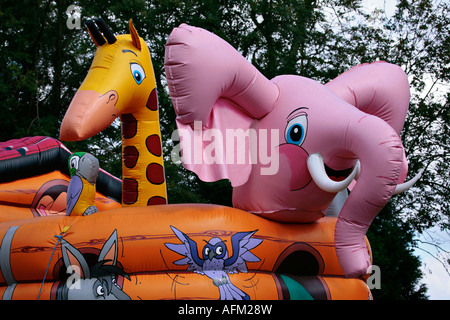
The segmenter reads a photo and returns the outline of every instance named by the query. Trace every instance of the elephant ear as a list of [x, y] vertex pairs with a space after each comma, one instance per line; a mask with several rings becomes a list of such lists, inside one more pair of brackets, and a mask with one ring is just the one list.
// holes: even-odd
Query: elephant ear
[[[402, 131], [409, 105], [410, 95], [410, 89], [407, 75], [399, 66], [381, 61], [363, 64], [353, 67], [326, 84], [337, 96], [364, 112], [379, 117], [389, 124], [399, 136]], [[404, 182], [408, 172], [408, 165], [405, 153], [403, 151], [403, 164], [398, 183]]]
[[239, 109], [237, 105], [230, 101], [223, 99], [219, 99], [213, 107], [209, 119], [204, 127], [200, 121], [194, 121], [193, 127], [189, 124], [185, 124], [179, 119], [176, 120], [180, 142], [180, 151], [182, 163], [185, 168], [195, 173], [202, 181], [209, 182], [217, 181], [223, 179], [229, 179], [233, 187], [240, 186], [246, 182], [251, 172], [251, 166], [249, 141], [248, 130], [251, 124], [254, 120]]
[[[252, 121], [263, 117], [272, 110], [278, 98], [279, 90], [277, 86], [266, 78], [227, 42], [206, 30], [183, 24], [173, 30], [167, 42], [165, 50], [165, 69], [170, 96], [177, 116], [176, 120], [180, 136], [183, 165], [188, 169], [195, 172], [203, 181], [213, 181], [228, 178], [234, 187], [245, 183], [251, 171], [251, 164], [246, 153], [244, 164], [236, 158], [241, 149], [248, 154], [248, 141], [234, 146], [232, 150], [226, 147], [230, 140], [226, 139], [227, 133], [245, 132], [250, 128]], [[230, 161], [234, 157], [236, 161]]]

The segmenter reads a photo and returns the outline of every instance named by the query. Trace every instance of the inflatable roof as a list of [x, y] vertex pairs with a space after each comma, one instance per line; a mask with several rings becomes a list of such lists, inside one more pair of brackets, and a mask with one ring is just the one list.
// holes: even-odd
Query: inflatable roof
[[[69, 177], [68, 161], [71, 153], [59, 140], [53, 138], [40, 136], [10, 140], [5, 142], [0, 142], [0, 183], [10, 182], [57, 171]], [[97, 179], [97, 190], [109, 198], [121, 203], [121, 180], [101, 169]]]
[[[51, 215], [66, 215], [66, 195], [70, 180], [68, 162], [71, 152], [58, 140], [48, 137], [36, 136], [0, 142], [0, 221], [18, 220]], [[120, 207], [121, 195], [121, 180], [100, 169], [97, 180], [97, 193], [95, 199], [98, 208], [102, 210]]]

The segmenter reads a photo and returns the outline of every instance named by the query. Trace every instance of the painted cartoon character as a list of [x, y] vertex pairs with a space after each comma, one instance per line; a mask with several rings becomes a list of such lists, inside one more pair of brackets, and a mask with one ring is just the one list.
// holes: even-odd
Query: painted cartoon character
[[410, 187], [420, 176], [403, 183], [409, 170], [400, 136], [409, 104], [410, 93], [407, 75], [400, 67], [382, 62], [367, 64], [355, 67], [325, 85], [304, 77], [292, 75], [281, 75], [269, 80], [227, 42], [206, 30], [183, 24], [173, 30], [166, 44], [165, 67], [170, 94], [177, 117], [183, 165], [205, 181], [230, 180], [233, 187], [233, 206], [273, 220], [289, 222], [311, 222], [322, 218], [338, 192], [346, 189], [356, 177], [356, 182], [339, 215], [335, 231], [336, 252], [346, 276], [359, 276], [366, 273], [370, 264], [364, 237], [372, 221], [391, 196]]
[[192, 271], [206, 276], [212, 280], [214, 285], [218, 287], [220, 296], [220, 300], [249, 300], [250, 296], [231, 283], [228, 273], [229, 274], [241, 272], [248, 273], [246, 262], [260, 262], [259, 258], [250, 251], [258, 246], [263, 240], [252, 238], [256, 231], [248, 232], [240, 232], [233, 235], [231, 239], [233, 255], [229, 257], [228, 249], [225, 243], [221, 238], [215, 237], [211, 238], [202, 249], [202, 258], [198, 256], [197, 243], [175, 227], [171, 226], [171, 228], [182, 244], [165, 243], [165, 246], [171, 250], [183, 256], [183, 258], [174, 262], [177, 265], [189, 265], [187, 270]]
[[78, 152], [71, 155], [68, 161], [69, 163], [69, 170], [71, 178], [67, 193], [67, 206], [66, 215], [90, 215], [99, 211], [95, 205], [95, 198], [96, 190], [95, 186], [99, 170], [99, 160], [89, 153], [82, 152]]
[[57, 300], [130, 300], [130, 297], [123, 291], [122, 286], [124, 278], [130, 279], [127, 273], [121, 268], [117, 264], [118, 246], [117, 231], [115, 230], [104, 244], [102, 248], [95, 264], [89, 265], [87, 261], [81, 252], [68, 242], [63, 239], [61, 241], [62, 258], [67, 271], [70, 275], [67, 280], [58, 286], [56, 297]]

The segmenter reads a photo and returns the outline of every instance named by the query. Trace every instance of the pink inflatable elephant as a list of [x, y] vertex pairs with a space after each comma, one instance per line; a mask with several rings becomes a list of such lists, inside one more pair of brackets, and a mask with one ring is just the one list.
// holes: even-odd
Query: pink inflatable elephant
[[339, 215], [335, 233], [336, 252], [344, 272], [347, 276], [358, 276], [366, 273], [370, 264], [364, 237], [372, 221], [395, 192], [400, 192], [412, 185], [418, 177], [404, 184], [407, 171], [407, 164], [399, 134], [402, 129], [409, 103], [410, 93], [406, 74], [397, 66], [382, 62], [357, 66], [325, 85], [301, 76], [283, 75], [268, 81], [260, 72], [225, 41], [205, 30], [183, 24], [173, 30], [166, 45], [165, 68], [169, 90], [176, 113], [183, 165], [205, 181], [229, 179], [233, 187], [233, 206], [277, 221], [294, 222], [312, 222], [322, 217], [338, 191], [347, 188], [354, 178], [358, 179]]

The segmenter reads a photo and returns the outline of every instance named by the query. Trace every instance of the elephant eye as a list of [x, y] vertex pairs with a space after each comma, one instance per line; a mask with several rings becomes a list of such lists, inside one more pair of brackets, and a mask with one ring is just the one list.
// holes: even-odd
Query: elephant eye
[[285, 138], [287, 143], [298, 145], [300, 146], [303, 142], [305, 139], [307, 131], [307, 118], [306, 114], [302, 114], [302, 115], [297, 116], [289, 121], [286, 127], [285, 134]]

